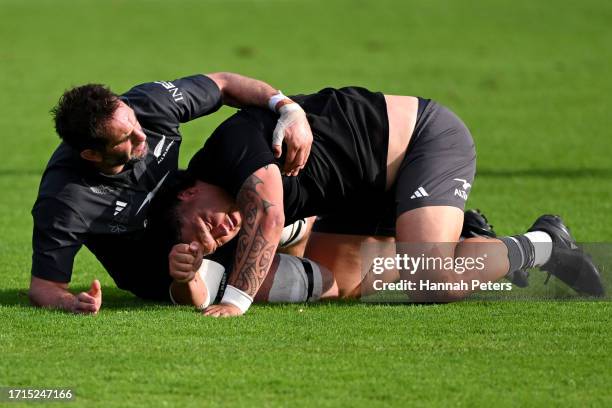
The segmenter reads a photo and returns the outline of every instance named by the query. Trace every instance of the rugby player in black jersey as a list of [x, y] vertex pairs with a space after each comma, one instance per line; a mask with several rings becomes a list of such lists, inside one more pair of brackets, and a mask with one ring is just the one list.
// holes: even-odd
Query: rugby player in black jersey
[[177, 168], [179, 148], [181, 141], [180, 124], [214, 112], [223, 105], [269, 107], [277, 125], [272, 149], [279, 155], [281, 140], [284, 135], [289, 153], [284, 172], [293, 175], [299, 171], [308, 157], [312, 136], [304, 114], [299, 106], [266, 83], [231, 73], [215, 73], [207, 75], [196, 75], [171, 81], [160, 81], [141, 84], [118, 96], [102, 85], [86, 85], [66, 91], [53, 111], [56, 129], [62, 141], [52, 156], [42, 177], [38, 196], [32, 211], [34, 220], [31, 280], [29, 295], [31, 302], [38, 306], [59, 308], [74, 312], [95, 313], [100, 309], [102, 298], [100, 283], [94, 280], [89, 291], [73, 294], [69, 290], [75, 255], [83, 245], [90, 249], [120, 287], [146, 299], [166, 300], [171, 279], [168, 275], [166, 257], [162, 252], [161, 261], [155, 257], [161, 252], [147, 233], [148, 214], [151, 201], [163, 184], [172, 178]]
[[[346, 235], [325, 240], [319, 251], [310, 250], [307, 255], [329, 267], [342, 282], [353, 280], [346, 287], [344, 295], [353, 295], [361, 282], [360, 270], [347, 267], [349, 259], [366, 235], [375, 235], [378, 228], [393, 228], [396, 241], [407, 244], [397, 249], [413, 257], [434, 257], [458, 261], [467, 257], [484, 259], [484, 268], [468, 266], [460, 274], [445, 268], [411, 271], [400, 270], [399, 277], [408, 281], [427, 280], [437, 283], [457, 283], [461, 281], [495, 282], [509, 274], [536, 266], [556, 276], [579, 292], [597, 296], [604, 293], [597, 267], [580, 251], [560, 217], [547, 215], [540, 217], [526, 234], [500, 238], [476, 237], [459, 241], [464, 215], [463, 209], [475, 176], [475, 149], [469, 130], [456, 115], [436, 102], [416, 97], [384, 95], [355, 87], [338, 89], [325, 89], [315, 94], [291, 97], [306, 111], [314, 136], [310, 159], [299, 176], [292, 178], [283, 177], [268, 146], [274, 124], [274, 116], [262, 109], [243, 109], [221, 124], [190, 162], [187, 172], [197, 180], [177, 194], [178, 205], [170, 212], [176, 215], [182, 244], [175, 246], [170, 255], [171, 275], [183, 276], [196, 268], [199, 256], [192, 256], [195, 248], [204, 253], [212, 253], [238, 235], [235, 256], [221, 303], [207, 307], [204, 313], [210, 316], [234, 316], [246, 312], [266, 277], [284, 225], [303, 217], [322, 215], [333, 227], [316, 237], [323, 240], [325, 232], [338, 232]], [[457, 290], [414, 290], [410, 296], [416, 301], [451, 301], [461, 299], [478, 288]], [[344, 264], [339, 267], [333, 261], [342, 256]], [[357, 234], [354, 240], [344, 240], [349, 233]], [[353, 248], [343, 253], [345, 246]]]

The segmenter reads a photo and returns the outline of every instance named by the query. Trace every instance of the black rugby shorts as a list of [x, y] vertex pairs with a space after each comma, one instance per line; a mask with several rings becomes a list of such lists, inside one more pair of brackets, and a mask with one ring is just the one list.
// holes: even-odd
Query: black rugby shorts
[[312, 231], [331, 233], [376, 236], [395, 236], [395, 219], [406, 211], [429, 206], [452, 206], [463, 210], [474, 180], [476, 165], [476, 154], [473, 139], [465, 124], [450, 110], [436, 102], [419, 99], [419, 112], [413, 134], [405, 157], [400, 167], [395, 186], [392, 190], [377, 198], [375, 202], [354, 203], [341, 214], [332, 214], [319, 217]]

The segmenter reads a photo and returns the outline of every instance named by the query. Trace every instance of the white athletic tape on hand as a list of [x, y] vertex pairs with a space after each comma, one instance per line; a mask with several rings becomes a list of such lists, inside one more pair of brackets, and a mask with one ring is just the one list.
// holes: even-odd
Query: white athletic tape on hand
[[301, 115], [305, 115], [304, 111], [299, 104], [296, 103], [284, 104], [279, 110], [280, 116], [277, 125], [273, 133], [272, 141], [272, 145], [281, 145], [284, 138], [285, 129], [289, 127], [296, 122]]
[[287, 97], [282, 93], [279, 89], [277, 94], [272, 96], [268, 101], [268, 108], [274, 112], [276, 112], [276, 106], [280, 101], [286, 99]]
[[197, 307], [202, 310], [210, 305], [211, 302], [217, 297], [219, 286], [225, 270], [224, 266], [214, 261], [210, 260], [204, 259], [198, 271], [200, 277], [204, 283], [207, 289], [207, 295], [203, 304]]
[[248, 294], [237, 288], [231, 285], [227, 285], [224, 294], [223, 298], [221, 299], [221, 303], [228, 303], [233, 305], [237, 307], [244, 313], [248, 310], [253, 301], [253, 299]]

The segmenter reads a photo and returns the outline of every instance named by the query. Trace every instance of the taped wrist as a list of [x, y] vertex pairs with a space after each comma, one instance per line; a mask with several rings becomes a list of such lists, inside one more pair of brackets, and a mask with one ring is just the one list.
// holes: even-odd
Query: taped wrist
[[224, 303], [233, 305], [237, 307], [244, 313], [248, 310], [254, 299], [246, 293], [239, 289], [233, 286], [228, 284], [226, 287], [223, 297], [220, 303]]
[[287, 97], [282, 93], [279, 89], [277, 94], [272, 96], [268, 101], [268, 108], [274, 112], [278, 112], [276, 110], [276, 106], [280, 101], [286, 99]]
[[[225, 270], [224, 266], [214, 261], [210, 260], [204, 259], [200, 267], [197, 272], [205, 286], [207, 294], [206, 295], [205, 300], [202, 304], [195, 306], [199, 309], [202, 310], [210, 305], [213, 300], [217, 297]], [[169, 297], [172, 303], [176, 305], [179, 304], [174, 298], [172, 291], [172, 287], [170, 284], [169, 289]]]
[[280, 107], [278, 111], [281, 116], [281, 120], [283, 117], [287, 116], [292, 113], [298, 111], [303, 112], [303, 111], [302, 107], [298, 104], [294, 102], [283, 105], [283, 106]]
[[204, 283], [207, 289], [207, 295], [204, 302], [198, 306], [198, 309], [202, 310], [210, 305], [213, 300], [216, 299], [219, 288], [225, 269], [223, 265], [212, 260], [204, 259], [198, 271], [199, 276]]

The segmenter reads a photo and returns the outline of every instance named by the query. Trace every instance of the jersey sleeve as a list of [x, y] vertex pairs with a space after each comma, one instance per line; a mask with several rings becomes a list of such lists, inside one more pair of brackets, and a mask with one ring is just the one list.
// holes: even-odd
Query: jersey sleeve
[[74, 258], [83, 244], [82, 240], [85, 230], [85, 226], [80, 216], [67, 206], [58, 201], [51, 198], [38, 201], [32, 211], [34, 222], [32, 245], [33, 249], [31, 274], [36, 277], [56, 282], [67, 283], [71, 280]]
[[205, 75], [195, 75], [170, 81], [158, 81], [141, 84], [134, 87], [122, 95], [121, 99], [127, 104], [134, 109], [139, 120], [145, 127], [155, 127], [175, 130], [179, 124], [210, 114], [218, 110], [222, 105], [222, 95], [215, 82]]
[[[246, 179], [260, 168], [276, 162], [271, 149], [271, 136], [276, 119], [272, 113], [254, 108], [248, 111], [242, 111], [232, 116], [218, 127], [209, 138], [202, 149], [196, 153], [189, 163], [188, 171], [199, 180], [222, 187], [230, 194], [235, 197]], [[257, 115], [258, 120], [254, 119], [253, 114]]]

